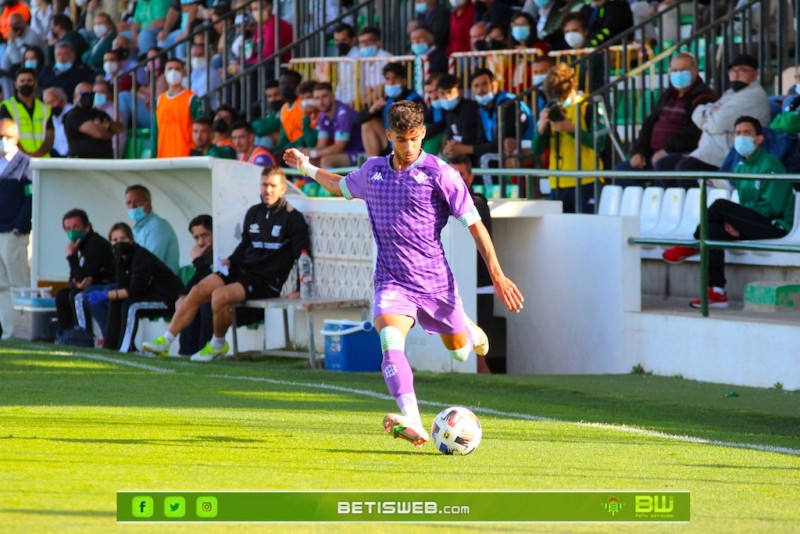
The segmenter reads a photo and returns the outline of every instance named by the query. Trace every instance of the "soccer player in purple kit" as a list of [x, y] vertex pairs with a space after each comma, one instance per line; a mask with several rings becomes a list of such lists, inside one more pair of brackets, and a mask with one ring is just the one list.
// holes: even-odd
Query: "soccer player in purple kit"
[[467, 188], [457, 171], [442, 160], [421, 150], [425, 135], [424, 110], [419, 103], [400, 101], [390, 107], [386, 134], [395, 149], [390, 156], [371, 158], [359, 169], [343, 177], [313, 166], [305, 155], [292, 148], [284, 153], [285, 162], [315, 180], [333, 194], [349, 199], [360, 198], [366, 202], [378, 250], [374, 282], [373, 320], [380, 335], [383, 354], [382, 371], [387, 386], [402, 414], [386, 414], [383, 422], [385, 430], [394, 437], [405, 439], [418, 448], [430, 440], [421, 420], [413, 384], [413, 374], [405, 355], [405, 338], [417, 320], [429, 334], [439, 334], [447, 350], [455, 360], [464, 362], [472, 350], [481, 357], [488, 353], [488, 337], [464, 312], [455, 280], [446, 261], [440, 239], [441, 232], [451, 214], [468, 228], [488, 268], [497, 295], [510, 311], [520, 312], [524, 299], [516, 285], [503, 274], [490, 237], [480, 218]]

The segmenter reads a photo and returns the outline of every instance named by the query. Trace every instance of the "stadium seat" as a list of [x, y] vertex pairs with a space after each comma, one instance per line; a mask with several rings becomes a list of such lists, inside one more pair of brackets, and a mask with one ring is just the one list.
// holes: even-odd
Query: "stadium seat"
[[619, 215], [624, 216], [638, 216], [640, 212], [643, 189], [641, 186], [629, 186], [624, 189], [621, 200], [619, 212]]
[[646, 233], [650, 234], [660, 236], [669, 234], [675, 230], [681, 221], [682, 214], [686, 192], [684, 188], [674, 187], [665, 189], [662, 199], [660, 212], [658, 221], [654, 227]]
[[604, 215], [615, 216], [620, 214], [620, 207], [622, 198], [623, 190], [622, 186], [612, 185], [607, 185], [602, 188], [598, 211], [598, 215]]
[[[787, 245], [800, 245], [800, 193], [794, 193], [794, 216], [792, 228], [787, 235], [779, 239], [763, 240], [753, 241], [756, 243], [763, 243]], [[770, 256], [777, 253], [769, 251], [750, 251], [754, 254], [760, 256]]]
[[[670, 233], [672, 238], [681, 239], [691, 239], [700, 221], [700, 188], [690, 188], [686, 193], [682, 213], [681, 220], [677, 227]], [[707, 205], [709, 206], [716, 200], [720, 198], [729, 199], [729, 190], [713, 188], [707, 190]], [[662, 248], [668, 248], [666, 245]]]
[[648, 233], [655, 227], [658, 222], [660, 214], [662, 199], [665, 191], [659, 187], [650, 186], [645, 189], [642, 197], [640, 213], [640, 230], [643, 234]]
[[731, 194], [730, 200], [733, 202], [738, 204], [739, 202], [739, 194], [738, 190], [733, 190]]

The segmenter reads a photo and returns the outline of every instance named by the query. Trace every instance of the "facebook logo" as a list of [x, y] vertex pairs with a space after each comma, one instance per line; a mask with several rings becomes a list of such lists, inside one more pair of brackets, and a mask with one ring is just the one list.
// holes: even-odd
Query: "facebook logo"
[[132, 515], [136, 518], [148, 518], [153, 516], [154, 510], [154, 502], [152, 497], [146, 496], [137, 496], [132, 499]]

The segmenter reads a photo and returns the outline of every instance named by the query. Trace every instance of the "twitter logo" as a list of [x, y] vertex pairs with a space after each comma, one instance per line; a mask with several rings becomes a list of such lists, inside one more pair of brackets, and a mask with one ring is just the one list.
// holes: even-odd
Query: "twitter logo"
[[170, 496], [165, 498], [164, 503], [164, 516], [168, 518], [183, 518], [186, 513], [186, 502], [184, 497], [178, 496]]

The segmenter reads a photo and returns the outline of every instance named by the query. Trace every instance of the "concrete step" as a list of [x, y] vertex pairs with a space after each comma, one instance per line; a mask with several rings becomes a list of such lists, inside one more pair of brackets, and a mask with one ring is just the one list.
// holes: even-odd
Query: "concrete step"
[[749, 311], [768, 312], [791, 311], [800, 311], [800, 284], [777, 281], [757, 281], [746, 284], [744, 292], [744, 309]]

